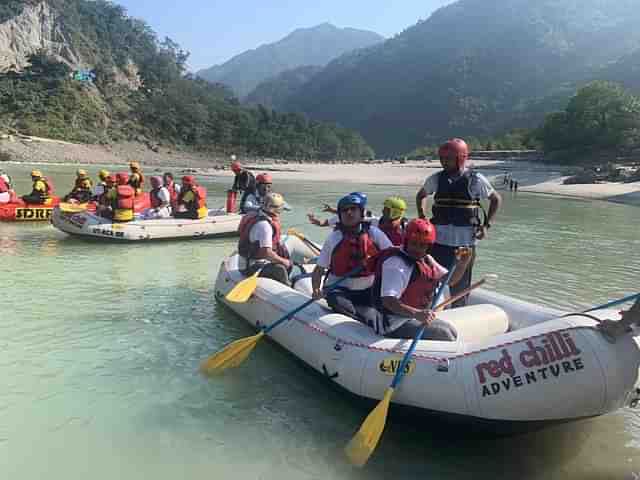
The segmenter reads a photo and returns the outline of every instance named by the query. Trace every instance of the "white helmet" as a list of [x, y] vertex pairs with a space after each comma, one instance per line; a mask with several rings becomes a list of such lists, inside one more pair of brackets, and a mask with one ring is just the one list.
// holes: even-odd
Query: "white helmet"
[[235, 161], [236, 159], [236, 155], [234, 154], [233, 153], [230, 157], [231, 161]]
[[262, 209], [263, 210], [268, 213], [275, 214], [280, 214], [285, 207], [285, 202], [283, 197], [280, 193], [270, 192], [264, 198]]

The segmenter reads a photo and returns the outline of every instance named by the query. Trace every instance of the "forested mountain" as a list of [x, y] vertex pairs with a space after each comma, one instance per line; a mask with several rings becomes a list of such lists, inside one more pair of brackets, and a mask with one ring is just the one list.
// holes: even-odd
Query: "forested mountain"
[[452, 135], [488, 136], [518, 127], [536, 127], [548, 112], [563, 104], [581, 83], [598, 77], [607, 66], [640, 49], [640, 11], [637, 0], [461, 0], [435, 12], [430, 18], [413, 26], [386, 42], [339, 57], [317, 74], [287, 102], [287, 109], [306, 113], [315, 119], [330, 120], [358, 130], [382, 154], [405, 152], [418, 145], [430, 144]]
[[160, 141], [223, 152], [236, 151], [255, 155], [303, 159], [316, 158], [332, 159], [369, 158], [374, 154], [359, 134], [333, 125], [309, 120], [298, 114], [280, 114], [269, 109], [242, 107], [227, 87], [184, 74], [189, 54], [168, 38], [161, 41], [144, 21], [129, 17], [123, 8], [105, 0], [13, 0], [0, 6], [0, 73], [0, 105], [0, 128], [14, 128], [26, 134], [90, 143], [144, 138], [150, 141]]
[[287, 70], [276, 76], [262, 82], [247, 96], [246, 103], [255, 105], [260, 104], [277, 110], [285, 106], [288, 99], [299, 92], [302, 87], [314, 76], [323, 69], [319, 66], [303, 66], [291, 70]]
[[266, 44], [238, 55], [223, 64], [214, 66], [197, 72], [197, 76], [212, 82], [219, 82], [230, 86], [242, 100], [260, 83], [285, 71], [302, 66], [324, 66], [330, 61], [347, 52], [382, 42], [384, 38], [376, 33], [352, 28], [338, 28], [327, 22], [314, 27], [298, 29], [275, 43]]

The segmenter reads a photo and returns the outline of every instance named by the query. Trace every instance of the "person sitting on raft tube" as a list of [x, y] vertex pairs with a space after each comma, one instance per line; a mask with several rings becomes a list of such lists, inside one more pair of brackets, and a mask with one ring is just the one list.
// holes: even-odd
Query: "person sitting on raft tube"
[[160, 176], [153, 176], [149, 178], [152, 188], [150, 194], [151, 208], [146, 209], [143, 213], [144, 219], [158, 219], [171, 217], [171, 201], [170, 194], [167, 188], [164, 187], [163, 182], [163, 178]]
[[135, 190], [129, 184], [129, 175], [125, 172], [116, 173], [116, 182], [115, 193], [111, 194], [112, 200], [113, 221], [118, 222], [127, 222], [134, 219]]
[[170, 199], [172, 215], [176, 211], [177, 203], [177, 197], [181, 190], [180, 185], [175, 183], [174, 180], [173, 174], [169, 172], [165, 172], [163, 175], [163, 182], [165, 187], [168, 191], [170, 195]]
[[22, 200], [26, 203], [31, 204], [41, 204], [43, 205], [51, 202], [51, 196], [54, 192], [53, 184], [47, 178], [43, 176], [42, 172], [38, 170], [33, 170], [31, 173], [31, 177], [33, 184], [32, 191], [30, 194], [22, 196]]
[[93, 185], [88, 175], [87, 171], [83, 169], [79, 169], [74, 183], [74, 186], [70, 193], [64, 197], [64, 202], [74, 201], [80, 203], [87, 203], [92, 199], [93, 195], [92, 189]]
[[313, 297], [322, 298], [321, 284], [323, 276], [329, 270], [328, 283], [330, 284], [347, 275], [359, 266], [365, 267], [343, 282], [340, 287], [330, 292], [326, 297], [327, 302], [336, 312], [356, 318], [360, 317], [359, 307], [370, 308], [371, 287], [374, 281], [373, 272], [366, 268], [370, 258], [392, 245], [386, 235], [376, 227], [365, 221], [363, 217], [366, 206], [366, 199], [358, 195], [350, 194], [339, 200], [337, 208], [340, 221], [333, 232], [329, 236], [325, 242], [312, 275]]
[[109, 171], [103, 169], [98, 172], [98, 176], [99, 180], [95, 187], [94, 192], [93, 199], [97, 201], [98, 198], [104, 193], [106, 186], [106, 180], [109, 175]]
[[281, 194], [271, 192], [265, 196], [263, 205], [259, 211], [250, 213], [244, 216], [238, 228], [240, 236], [238, 247], [239, 254], [245, 262], [245, 267], [242, 273], [248, 276], [260, 270], [260, 277], [270, 278], [286, 285], [290, 285], [289, 276], [293, 263], [289, 258], [289, 254], [285, 246], [280, 242], [281, 232], [280, 216], [284, 208], [285, 202]]
[[16, 195], [12, 187], [12, 182], [10, 176], [0, 169], [0, 204], [13, 203], [17, 200]]
[[[467, 168], [466, 164], [469, 154], [469, 148], [463, 139], [455, 138], [444, 143], [439, 149], [439, 155], [443, 170], [427, 178], [423, 186], [416, 195], [417, 212], [420, 218], [425, 218], [423, 199], [434, 193], [431, 222], [435, 225], [437, 232], [437, 241], [430, 254], [441, 264], [447, 266], [451, 265], [458, 247], [470, 247], [474, 252], [464, 277], [451, 291], [452, 296], [467, 288], [471, 283], [473, 265], [475, 260], [475, 242], [487, 237], [487, 233], [502, 201], [500, 196], [484, 176]], [[489, 210], [482, 221], [479, 214], [481, 207], [480, 200], [489, 199]], [[454, 302], [453, 307], [465, 306], [467, 302], [468, 296]]]
[[240, 212], [243, 214], [260, 210], [263, 201], [266, 195], [272, 191], [273, 180], [271, 175], [267, 173], [261, 173], [256, 178], [256, 188], [253, 190], [247, 190], [244, 192], [240, 202]]
[[[324, 212], [336, 214], [328, 219], [321, 220], [316, 217], [313, 213], [308, 213], [307, 216], [308, 219], [311, 224], [322, 227], [335, 227], [339, 222], [339, 217], [337, 214], [337, 209], [325, 203], [323, 211]], [[375, 219], [375, 218], [370, 210], [365, 210], [365, 220], [370, 221]], [[361, 192], [353, 192], [349, 194], [363, 197], [366, 204], [368, 198], [366, 194]]]
[[[375, 260], [375, 279], [372, 290], [372, 303], [374, 308], [365, 310], [365, 323], [378, 334], [393, 338], [414, 338], [423, 325], [427, 325], [422, 339], [453, 341], [458, 337], [454, 328], [448, 324], [436, 320], [434, 312], [430, 308], [433, 295], [439, 281], [449, 272], [430, 256], [429, 252], [436, 240], [436, 229], [428, 220], [414, 219], [408, 223], [402, 246], [390, 248], [382, 252]], [[466, 269], [466, 265], [471, 259], [470, 250], [462, 249], [457, 253], [460, 259], [457, 267], [452, 276], [449, 285], [454, 285], [460, 281]]]
[[105, 185], [102, 194], [96, 198], [96, 214], [102, 218], [113, 219], [113, 207], [114, 200], [117, 194], [115, 187], [116, 187], [116, 176], [110, 174], [105, 179]]
[[397, 196], [387, 197], [384, 203], [383, 213], [381, 218], [372, 220], [372, 225], [376, 226], [385, 233], [393, 245], [399, 247], [404, 244], [404, 236], [408, 221], [404, 216], [407, 208], [406, 202], [401, 198]]
[[174, 218], [187, 219], [200, 219], [208, 216], [208, 210], [206, 204], [206, 190], [197, 184], [194, 176], [189, 175], [182, 177], [182, 183], [181, 190], [178, 196], [176, 210], [174, 213]]
[[143, 190], [144, 180], [144, 176], [142, 172], [141, 167], [139, 163], [135, 161], [130, 161], [129, 165], [131, 172], [128, 183], [134, 190], [136, 196], [142, 194]]

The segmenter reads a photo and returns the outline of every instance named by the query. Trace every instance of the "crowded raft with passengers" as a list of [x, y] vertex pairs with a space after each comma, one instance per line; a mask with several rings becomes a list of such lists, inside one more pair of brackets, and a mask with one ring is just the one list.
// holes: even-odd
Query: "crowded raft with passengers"
[[[142, 229], [169, 222], [205, 222], [211, 219], [234, 218], [233, 232], [239, 236], [236, 252], [222, 260], [215, 285], [215, 297], [259, 330], [256, 335], [233, 342], [203, 362], [201, 371], [212, 375], [240, 365], [266, 334], [324, 377], [358, 398], [377, 404], [346, 448], [347, 457], [357, 466], [366, 463], [381, 437], [390, 405], [496, 430], [519, 431], [600, 415], [640, 402], [639, 355], [635, 326], [640, 323], [640, 295], [633, 295], [581, 312], [568, 312], [521, 301], [480, 288], [490, 277], [471, 283], [477, 242], [486, 238], [503, 201], [484, 175], [468, 167], [469, 148], [458, 138], [445, 142], [438, 151], [442, 170], [428, 177], [416, 195], [417, 218], [406, 218], [407, 204], [399, 195], [385, 199], [379, 218], [371, 212], [366, 192], [350, 192], [323, 209], [333, 216], [322, 220], [309, 213], [310, 224], [333, 229], [320, 245], [296, 230], [283, 231], [281, 217], [288, 206], [281, 194], [273, 191], [273, 178], [267, 173], [255, 176], [233, 158], [234, 185], [227, 193], [227, 207], [211, 215], [206, 206], [206, 191], [189, 175], [177, 186], [170, 174], [151, 178], [151, 193], [143, 193], [144, 177], [139, 165], [131, 163], [132, 174], [99, 172], [100, 183], [94, 187], [81, 169], [73, 188], [52, 218], [54, 225], [69, 233], [78, 233], [87, 225], [98, 225], [104, 236], [116, 236], [133, 224]], [[33, 171], [34, 193], [21, 201], [45, 205], [53, 189], [39, 171]], [[8, 178], [1, 177], [0, 200], [13, 199]], [[135, 198], [148, 195], [150, 205], [138, 210]], [[150, 234], [137, 229], [130, 239], [150, 239]], [[636, 299], [634, 305], [624, 312], [612, 307]], [[425, 199], [432, 198], [430, 219], [425, 210]]]

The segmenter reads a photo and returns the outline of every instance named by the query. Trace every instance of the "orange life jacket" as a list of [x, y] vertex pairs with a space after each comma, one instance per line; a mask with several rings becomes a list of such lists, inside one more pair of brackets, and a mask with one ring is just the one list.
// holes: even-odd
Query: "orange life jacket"
[[134, 217], [135, 190], [129, 185], [118, 185], [116, 188], [117, 196], [116, 194], [113, 208], [114, 212], [113, 219], [117, 221], [128, 221], [133, 219]]
[[343, 237], [333, 250], [331, 259], [330, 270], [333, 275], [341, 277], [346, 275], [359, 266], [365, 266], [356, 276], [369, 276], [372, 272], [368, 267], [369, 259], [377, 254], [379, 250], [369, 235], [369, 228], [370, 224], [367, 222], [361, 222], [358, 233], [348, 232], [339, 225], [335, 229], [342, 232]]
[[385, 219], [383, 216], [378, 223], [378, 228], [385, 233], [393, 245], [398, 247], [403, 245], [404, 241], [404, 235], [407, 222], [407, 218], [403, 218], [398, 221], [394, 223], [391, 219]]
[[280, 244], [281, 230], [281, 225], [278, 221], [262, 212], [258, 213], [251, 213], [244, 216], [241, 221], [238, 228], [240, 236], [238, 247], [238, 253], [248, 260], [254, 258], [260, 247], [259, 242], [251, 242], [250, 237], [250, 233], [253, 226], [260, 222], [265, 221], [269, 223], [272, 228], [272, 245], [275, 252], [281, 257], [288, 258], [288, 251]]

